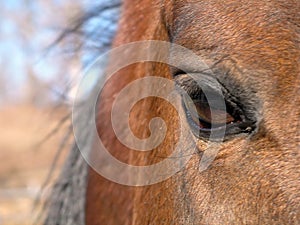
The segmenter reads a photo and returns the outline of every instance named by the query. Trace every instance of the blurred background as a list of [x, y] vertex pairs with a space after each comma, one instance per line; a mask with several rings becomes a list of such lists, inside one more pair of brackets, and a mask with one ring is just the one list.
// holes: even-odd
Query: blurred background
[[77, 84], [80, 78], [80, 72], [102, 52], [108, 49], [114, 32], [116, 28], [118, 9], [113, 8], [94, 15], [88, 19], [84, 19], [90, 12], [97, 12], [97, 7], [102, 6], [106, 1], [60, 0], [41, 0], [37, 1], [25, 0], [11, 0], [9, 1], [0, 1], [0, 129], [0, 225], [15, 224], [33, 224], [40, 212], [42, 203], [49, 192], [52, 182], [58, 174], [72, 142], [71, 124], [70, 119], [72, 102], [75, 96]]

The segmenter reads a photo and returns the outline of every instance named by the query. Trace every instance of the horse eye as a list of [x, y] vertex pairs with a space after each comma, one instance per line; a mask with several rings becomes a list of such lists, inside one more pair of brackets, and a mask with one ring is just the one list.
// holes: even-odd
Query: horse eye
[[198, 126], [200, 130], [203, 129], [211, 129], [213, 124], [213, 127], [220, 127], [234, 122], [238, 120], [234, 118], [234, 116], [227, 112], [226, 109], [222, 109], [217, 107], [213, 105], [209, 105], [209, 104], [205, 96], [202, 93], [202, 97], [197, 99], [192, 99], [187, 97], [183, 97], [183, 99], [187, 113], [191, 120]]
[[[188, 122], [192, 131], [196, 137], [212, 140], [227, 140], [231, 137], [243, 133], [252, 133], [256, 127], [256, 117], [252, 115], [253, 110], [249, 110], [241, 100], [229, 92], [229, 89], [224, 87], [218, 82], [212, 79], [211, 76], [207, 76], [203, 74], [197, 76], [198, 81], [196, 82], [190, 75], [184, 74], [176, 74], [175, 79], [177, 89], [182, 97], [182, 103], [186, 116]], [[202, 85], [197, 85], [199, 81]]]
[[[225, 129], [229, 126], [239, 125], [241, 122], [241, 118], [233, 113], [228, 106], [225, 105], [223, 98], [222, 98], [216, 94], [210, 94], [211, 99], [208, 101], [204, 93], [202, 92], [196, 96], [192, 97], [183, 96], [183, 103], [187, 118], [188, 121], [194, 133], [199, 137], [208, 137], [213, 130], [217, 131], [219, 129]], [[219, 103], [223, 100], [223, 104]]]

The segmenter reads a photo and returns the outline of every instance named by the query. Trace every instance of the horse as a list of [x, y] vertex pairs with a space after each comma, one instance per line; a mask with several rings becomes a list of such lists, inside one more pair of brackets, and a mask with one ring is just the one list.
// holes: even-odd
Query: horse
[[[105, 70], [111, 72], [97, 97], [96, 112], [96, 125], [97, 137], [113, 157], [122, 163], [139, 167], [148, 167], [163, 162], [167, 159], [179, 161], [179, 167], [171, 174], [162, 177], [168, 166], [156, 171], [150, 170], [151, 174], [118, 170], [105, 161], [89, 160], [80, 153], [78, 143], [74, 145], [60, 178], [54, 189], [45, 224], [84, 224], [91, 225], [112, 224], [281, 224], [300, 224], [300, 176], [299, 130], [300, 100], [299, 96], [300, 68], [300, 2], [296, 0], [232, 0], [224, 1], [210, 0], [206, 1], [184, 0], [148, 0], [130, 1], [124, 0], [121, 5], [118, 27], [112, 43], [112, 49], [129, 45], [130, 55], [124, 50], [111, 55]], [[161, 126], [150, 126], [153, 118], [162, 118], [166, 127], [164, 138], [156, 145], [142, 152], [123, 142], [116, 133], [117, 124], [113, 124], [114, 106], [120, 112], [131, 100], [135, 102], [126, 117], [129, 130], [121, 127], [124, 137], [133, 135], [140, 140], [145, 140], [158, 133]], [[167, 80], [174, 82], [174, 91], [181, 92], [175, 97], [180, 103], [175, 108], [167, 99], [150, 94], [144, 99], [144, 92], [151, 93], [168, 89]], [[145, 55], [141, 60], [126, 64], [117, 70], [111, 68], [134, 53], [138, 55], [142, 47], [146, 42]], [[150, 77], [160, 80], [156, 83], [148, 79], [141, 84], [128, 89], [124, 105], [121, 100], [115, 103], [120, 93], [130, 85], [141, 79]], [[97, 169], [97, 163], [105, 165], [118, 179], [109, 179]], [[214, 155], [205, 168], [199, 169], [207, 152]], [[91, 160], [96, 158], [97, 147], [92, 140], [89, 153]], [[225, 107], [214, 106], [221, 94]], [[180, 154], [170, 157], [180, 142]], [[175, 58], [174, 63], [163, 61], [165, 56]], [[194, 59], [188, 57], [194, 53], [206, 66]], [[193, 53], [187, 55], [178, 53], [183, 48]], [[222, 131], [222, 139], [211, 134]], [[180, 133], [190, 138], [181, 142]], [[161, 60], [153, 61], [152, 54]], [[133, 42], [139, 47], [130, 47]], [[91, 138], [87, 133], [84, 140]]]

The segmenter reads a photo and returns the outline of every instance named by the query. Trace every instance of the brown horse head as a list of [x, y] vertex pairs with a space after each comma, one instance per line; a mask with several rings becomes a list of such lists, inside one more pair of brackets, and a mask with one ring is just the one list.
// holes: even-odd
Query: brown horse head
[[[107, 81], [99, 98], [98, 111], [98, 133], [105, 146], [115, 158], [131, 165], [145, 166], [160, 162], [170, 155], [178, 142], [180, 130], [184, 125], [193, 136], [181, 149], [181, 153], [190, 152], [190, 143], [194, 143], [195, 147], [187, 164], [179, 171], [171, 177], [158, 183], [140, 187], [124, 186], [105, 179], [90, 168], [87, 193], [86, 224], [167, 224], [300, 224], [300, 176], [299, 130], [300, 100], [299, 96], [300, 58], [300, 2], [296, 0], [237, 0], [219, 1], [213, 0], [203, 1], [187, 0], [165, 1], [150, 0], [128, 1], [124, 0], [118, 31], [114, 43], [115, 48], [134, 41], [157, 40], [170, 42], [189, 49], [201, 59], [210, 69], [202, 80], [204, 72], [200, 65], [186, 57], [179, 56], [178, 65], [171, 66], [161, 62], [138, 62], [120, 69]], [[151, 152], [139, 152], [124, 146], [115, 134], [111, 122], [112, 107], [118, 93], [133, 81], [150, 76], [157, 76], [176, 81], [178, 87], [189, 94], [190, 99], [186, 102], [181, 95], [182, 104], [179, 110], [163, 99], [154, 96], [140, 100], [135, 104], [130, 113], [129, 125], [134, 135], [141, 140], [153, 135], [147, 128], [152, 117], [160, 117], [165, 121], [167, 128], [165, 139]], [[197, 85], [197, 76], [205, 86], [212, 79], [220, 85], [226, 109], [219, 109], [208, 103], [203, 91]], [[204, 134], [211, 133], [215, 125], [211, 118], [213, 114], [223, 114], [226, 119], [220, 123], [226, 126], [222, 141], [207, 138]], [[203, 171], [199, 170], [201, 160], [209, 146], [218, 150], [212, 163]], [[134, 91], [141, 94], [147, 89], [157, 89], [154, 85], [144, 85]], [[110, 66], [122, 59], [115, 56], [110, 61]], [[178, 118], [183, 113], [186, 119], [180, 126]], [[177, 58], [177, 53], [171, 51], [166, 53]], [[190, 108], [191, 100], [197, 111]], [[123, 173], [130, 180], [130, 174]], [[211, 90], [213, 96], [218, 94]], [[135, 97], [128, 95], [128, 99]]]

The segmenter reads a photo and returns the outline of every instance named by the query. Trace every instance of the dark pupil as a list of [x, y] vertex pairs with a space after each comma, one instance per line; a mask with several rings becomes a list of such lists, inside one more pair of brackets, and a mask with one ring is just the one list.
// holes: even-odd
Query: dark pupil
[[[227, 114], [226, 107], [219, 107], [221, 106], [220, 101], [224, 101], [221, 97], [217, 96], [211, 95], [210, 99], [210, 106], [207, 99], [203, 92], [196, 98], [191, 98], [191, 99], [187, 97], [184, 98], [185, 102], [185, 104], [190, 113], [190, 115], [194, 122], [201, 128], [210, 128], [213, 126], [211, 125], [217, 126], [221, 126], [234, 122], [235, 120], [228, 112]], [[224, 102], [223, 105], [224, 106]]]

